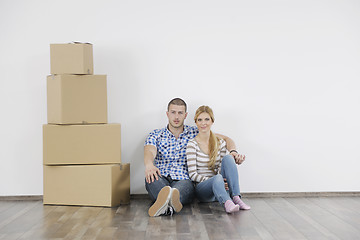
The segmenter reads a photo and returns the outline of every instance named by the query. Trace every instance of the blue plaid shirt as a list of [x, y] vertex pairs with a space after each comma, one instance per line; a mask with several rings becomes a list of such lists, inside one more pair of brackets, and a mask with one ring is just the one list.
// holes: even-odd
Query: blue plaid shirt
[[189, 179], [188, 170], [186, 160], [186, 147], [189, 140], [194, 138], [198, 133], [197, 127], [193, 127], [184, 125], [184, 131], [179, 135], [178, 139], [169, 131], [167, 127], [161, 129], [157, 129], [151, 132], [148, 136], [145, 142], [145, 145], [153, 145], [157, 147], [157, 154], [155, 158], [155, 165], [160, 171], [162, 176], [169, 176], [175, 180], [182, 180]]

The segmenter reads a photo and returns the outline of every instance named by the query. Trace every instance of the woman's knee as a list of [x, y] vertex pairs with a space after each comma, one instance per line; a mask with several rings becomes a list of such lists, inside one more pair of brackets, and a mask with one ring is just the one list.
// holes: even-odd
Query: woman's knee
[[233, 156], [231, 155], [225, 155], [222, 160], [222, 166], [223, 164], [230, 165], [235, 165], [235, 161]]
[[214, 180], [213, 184], [215, 185], [218, 184], [222, 184], [223, 186], [224, 182], [224, 179], [222, 175], [220, 174], [218, 174], [214, 176]]

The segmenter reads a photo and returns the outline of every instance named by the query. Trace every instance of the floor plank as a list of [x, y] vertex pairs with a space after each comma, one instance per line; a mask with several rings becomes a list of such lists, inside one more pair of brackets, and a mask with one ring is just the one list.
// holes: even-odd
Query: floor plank
[[116, 208], [43, 205], [41, 201], [0, 201], [0, 239], [87, 239], [162, 239], [195, 240], [239, 239], [244, 240], [304, 239], [326, 239], [335, 240], [360, 239], [360, 197], [337, 197], [277, 198], [247, 198], [243, 200], [253, 208], [248, 211], [242, 211], [229, 215], [219, 203], [199, 203], [195, 200], [192, 204], [184, 206], [182, 212], [169, 216], [150, 218], [146, 212], [151, 205], [150, 199], [132, 199], [130, 204], [120, 206]]
[[[240, 211], [239, 214], [234, 214], [230, 216], [229, 216], [233, 225], [234, 225], [238, 233], [242, 238], [242, 239], [261, 240], [263, 239], [268, 240], [273, 240], [274, 238], [271, 234], [265, 227], [258, 219], [254, 214], [253, 211], [249, 210], [251, 211]], [[245, 199], [244, 202], [250, 202]]]
[[[314, 220], [315, 221], [324, 227], [330, 232], [337, 236], [338, 238], [343, 239], [360, 239], [360, 231], [355, 228], [351, 225], [342, 220], [340, 217], [335, 215], [328, 210], [330, 209], [325, 209], [313, 203], [311, 198], [295, 198], [286, 200], [288, 201]], [[322, 200], [327, 199], [325, 198], [321, 198]]]
[[337, 237], [325, 228], [324, 228], [311, 218], [300, 211], [302, 210], [295, 207], [283, 198], [277, 198], [275, 199], [268, 199], [267, 202], [270, 206], [293, 226], [302, 234], [308, 239], [327, 240], [338, 240], [339, 238]]
[[271, 235], [276, 239], [306, 239], [306, 237], [297, 230], [295, 226], [292, 225], [275, 210], [271, 208], [265, 199], [248, 199], [248, 203], [252, 208], [251, 210], [255, 216], [262, 224]]
[[39, 212], [40, 211], [42, 210], [42, 206], [40, 202], [38, 201], [23, 201], [25, 202], [20, 202], [12, 206], [0, 214], [0, 229], [1, 233], [15, 233], [13, 232], [17, 230], [12, 230], [16, 224], [16, 220], [21, 220], [24, 215], [26, 216], [27, 212], [34, 208], [38, 206], [40, 206]]
[[360, 213], [356, 211], [353, 211], [348, 205], [340, 203], [334, 198], [318, 199], [320, 198], [311, 198], [313, 199], [308, 199], [312, 202], [323, 208], [339, 218], [348, 224], [353, 226], [355, 229], [359, 230], [360, 226]]
[[15, 202], [11, 201], [3, 201], [2, 203], [1, 201], [0, 208], [0, 213], [5, 211], [15, 205]]

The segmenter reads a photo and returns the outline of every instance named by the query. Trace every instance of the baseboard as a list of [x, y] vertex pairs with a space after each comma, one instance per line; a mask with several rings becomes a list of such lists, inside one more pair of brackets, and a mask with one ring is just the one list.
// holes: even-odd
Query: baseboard
[[[38, 201], [43, 200], [43, 195], [21, 195], [17, 196], [0, 196], [0, 201]], [[130, 198], [133, 199], [146, 199], [150, 197], [146, 194], [131, 194]]]
[[149, 195], [147, 194], [131, 194], [130, 198], [133, 199], [150, 199]]
[[[294, 197], [292, 198], [301, 197], [360, 197], [360, 192], [248, 192], [244, 193], [241, 193], [241, 196], [245, 198], [273, 198], [280, 197], [289, 198]], [[130, 196], [133, 199], [144, 199], [149, 198], [148, 194], [135, 194]]]
[[[245, 193], [241, 193], [242, 197], [247, 198], [272, 198], [281, 197], [287, 198], [310, 197], [360, 197], [360, 192], [249, 192]], [[38, 201], [43, 199], [43, 195], [23, 195], [19, 196], [0, 196], [0, 201]], [[131, 194], [131, 199], [147, 199], [150, 197], [146, 194]]]
[[38, 201], [43, 199], [43, 195], [23, 195], [19, 196], [0, 196], [0, 201]]
[[358, 197], [360, 196], [360, 192], [249, 192], [247, 193], [241, 193], [242, 197], [249, 198], [271, 198], [280, 197], [289, 198], [294, 197], [292, 198], [303, 197]]

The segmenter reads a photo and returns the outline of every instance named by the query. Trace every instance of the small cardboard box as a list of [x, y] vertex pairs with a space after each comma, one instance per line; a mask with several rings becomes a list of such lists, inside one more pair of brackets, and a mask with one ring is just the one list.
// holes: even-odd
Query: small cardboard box
[[130, 201], [130, 164], [117, 164], [115, 165], [83, 165], [61, 166], [44, 166], [44, 187], [43, 204], [72, 205], [95, 206], [100, 206], [113, 207], [122, 204], [128, 204]]
[[66, 44], [50, 44], [50, 59], [51, 71], [50, 69], [51, 74], [93, 74], [93, 48], [92, 44], [86, 43], [70, 43]]
[[121, 163], [121, 124], [102, 124], [80, 125], [61, 125], [45, 124], [43, 127], [43, 165], [57, 165], [80, 164], [106, 164]]
[[48, 123], [61, 124], [72, 124], [95, 123], [107, 123], [107, 92], [106, 75], [51, 75], [47, 77], [47, 113]]

